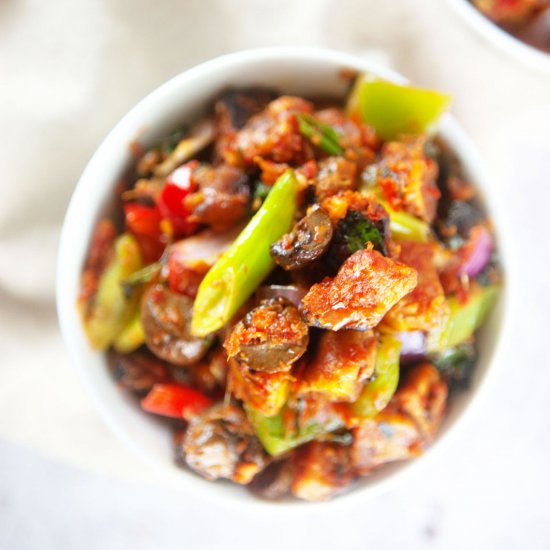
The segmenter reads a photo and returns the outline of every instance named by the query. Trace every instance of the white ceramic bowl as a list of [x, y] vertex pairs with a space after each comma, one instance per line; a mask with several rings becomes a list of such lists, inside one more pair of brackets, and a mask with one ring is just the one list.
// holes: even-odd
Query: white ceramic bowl
[[465, 23], [505, 53], [520, 62], [537, 70], [550, 72], [550, 54], [536, 48], [524, 42], [502, 29], [485, 16], [471, 4], [469, 0], [448, 0], [449, 5], [460, 15]]
[[[210, 108], [216, 95], [227, 86], [240, 86], [256, 84], [273, 86], [287, 93], [308, 96], [328, 95], [343, 96], [347, 86], [338, 73], [343, 68], [374, 72], [389, 80], [404, 82], [403, 77], [372, 64], [362, 58], [332, 51], [297, 48], [274, 48], [240, 52], [215, 59], [193, 68], [175, 77], [146, 97], [124, 117], [104, 140], [85, 169], [76, 188], [66, 215], [59, 252], [57, 288], [58, 311], [62, 332], [73, 362], [103, 419], [116, 435], [143, 458], [160, 468], [173, 483], [220, 501], [252, 503], [257, 510], [262, 501], [254, 498], [243, 488], [224, 482], [212, 483], [174, 465], [171, 447], [171, 434], [150, 416], [142, 412], [130, 398], [115, 385], [108, 372], [104, 355], [91, 349], [85, 337], [76, 307], [81, 271], [94, 225], [112, 201], [116, 180], [132, 162], [128, 144], [137, 138], [146, 146], [153, 144], [183, 122], [197, 120]], [[431, 450], [419, 459], [386, 467], [359, 483], [355, 490], [332, 502], [341, 503], [378, 493], [433, 453], [471, 407], [473, 398], [478, 394], [488, 372], [502, 324], [504, 301], [504, 295], [483, 330], [480, 357], [470, 389], [453, 400], [437, 440]], [[496, 194], [482, 170], [480, 160], [472, 144], [451, 116], [446, 115], [441, 122], [440, 133], [452, 146], [462, 160], [467, 173], [484, 193], [490, 207]], [[301, 504], [293, 502], [278, 507], [296, 509]], [[498, 210], [489, 210], [499, 228]]]

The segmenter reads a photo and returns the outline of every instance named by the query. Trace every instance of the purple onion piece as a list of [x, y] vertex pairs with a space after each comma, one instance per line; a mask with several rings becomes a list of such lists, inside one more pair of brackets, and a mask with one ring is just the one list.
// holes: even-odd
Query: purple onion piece
[[426, 337], [423, 331], [404, 331], [394, 334], [394, 335], [402, 344], [400, 352], [400, 360], [401, 364], [409, 363], [421, 360], [426, 357]]
[[477, 226], [470, 232], [470, 241], [463, 247], [464, 255], [462, 264], [459, 270], [459, 275], [466, 275], [471, 278], [480, 274], [486, 267], [490, 260], [493, 247], [492, 238], [488, 230], [482, 226]]
[[307, 292], [306, 288], [290, 285], [270, 285], [268, 286], [262, 286], [257, 289], [256, 296], [258, 300], [263, 300], [277, 297], [281, 297], [285, 298], [299, 308], [302, 299]]

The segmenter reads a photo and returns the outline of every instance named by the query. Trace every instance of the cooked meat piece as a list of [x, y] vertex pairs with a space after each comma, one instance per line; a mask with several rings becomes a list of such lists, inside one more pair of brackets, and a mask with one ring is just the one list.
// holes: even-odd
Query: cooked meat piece
[[471, 229], [484, 220], [485, 216], [479, 205], [475, 202], [472, 203], [452, 200], [443, 204], [439, 212], [439, 219], [437, 225], [438, 234], [445, 241], [452, 239], [466, 239]]
[[432, 442], [443, 416], [447, 395], [447, 387], [436, 368], [428, 362], [406, 371], [405, 377], [389, 405], [375, 417], [354, 430], [354, 437], [351, 454], [354, 467], [359, 474], [366, 475], [378, 466], [390, 462], [415, 457], [422, 453], [423, 449]]
[[232, 142], [226, 144], [226, 148], [222, 153], [227, 162], [234, 164], [240, 160], [247, 166], [253, 165], [257, 156], [279, 163], [291, 162], [300, 164], [306, 161], [311, 155], [308, 143], [299, 131], [296, 115], [297, 113], [313, 113], [313, 105], [301, 98], [289, 96], [282, 96], [270, 103], [265, 110], [253, 116], [237, 134]]
[[116, 228], [110, 220], [105, 219], [100, 221], [94, 230], [92, 237], [88, 254], [81, 279], [81, 292], [79, 298], [79, 302], [85, 309], [90, 303], [97, 290], [100, 277], [111, 260], [113, 256], [113, 244], [116, 238], [117, 234]]
[[433, 440], [441, 422], [445, 410], [448, 391], [447, 386], [436, 367], [429, 363], [424, 363], [406, 371], [406, 375], [392, 401], [397, 408], [415, 421], [425, 442], [430, 444]]
[[192, 420], [186, 432], [182, 445], [186, 462], [190, 468], [210, 480], [225, 478], [240, 484], [247, 484], [266, 465], [268, 458], [253, 431], [244, 412], [234, 404], [227, 405], [217, 404], [207, 410], [201, 415]]
[[171, 380], [171, 376], [166, 364], [145, 349], [140, 349], [130, 353], [122, 354], [110, 349], [107, 354], [107, 358], [109, 370], [116, 382], [123, 388], [140, 396], [147, 394], [154, 384], [167, 382]]
[[268, 416], [276, 415], [281, 409], [285, 403], [288, 397], [291, 382], [293, 378], [289, 372], [279, 372], [271, 373], [251, 370], [244, 365], [233, 359], [229, 361], [228, 382], [228, 386], [229, 390], [236, 398], [241, 400], [248, 406], [259, 411]]
[[416, 423], [408, 416], [395, 410], [390, 404], [373, 419], [365, 422], [353, 431], [353, 442], [351, 452], [351, 459], [355, 471], [361, 475], [368, 475], [377, 467], [386, 463], [411, 458], [421, 454], [423, 443]]
[[293, 477], [292, 462], [285, 460], [279, 460], [270, 464], [263, 470], [257, 474], [248, 486], [249, 490], [256, 495], [268, 500], [274, 500], [279, 499], [290, 493], [290, 489]]
[[300, 395], [312, 393], [330, 401], [343, 401], [352, 402], [356, 400], [361, 389], [363, 382], [373, 374], [376, 357], [376, 339], [372, 333], [348, 330], [336, 332], [331, 331], [322, 333], [315, 355], [306, 365], [300, 373], [297, 392]]
[[485, 15], [494, 21], [500, 24], [515, 25], [523, 23], [527, 20], [539, 9], [547, 4], [547, 0], [473, 0], [474, 5]]
[[149, 150], [141, 157], [136, 166], [136, 172], [138, 176], [142, 177], [146, 177], [152, 174], [157, 165], [159, 165], [165, 158], [161, 149], [162, 148], [157, 147]]
[[291, 488], [292, 492], [296, 497], [310, 501], [324, 501], [342, 492], [351, 485], [354, 478], [350, 457], [350, 447], [334, 443], [313, 441], [297, 449], [293, 455], [294, 475]]
[[234, 327], [224, 344], [230, 359], [234, 358], [250, 369], [269, 373], [286, 372], [290, 370], [293, 363], [302, 356], [306, 349], [309, 341], [308, 328], [295, 305], [282, 298], [274, 298], [265, 301], [248, 313], [243, 320]]
[[317, 176], [312, 180], [316, 199], [320, 202], [342, 191], [355, 190], [357, 186], [357, 164], [342, 157], [329, 157], [319, 161]]
[[446, 302], [443, 288], [433, 261], [434, 251], [430, 244], [405, 241], [401, 243], [400, 261], [416, 270], [418, 274], [418, 284], [410, 293], [405, 296], [386, 314], [383, 323], [397, 331], [421, 331], [428, 332], [443, 326], [449, 315], [449, 308]]
[[164, 178], [173, 172], [176, 168], [192, 158], [216, 139], [216, 126], [212, 117], [199, 122], [191, 129], [189, 134], [179, 141], [162, 163], [157, 165], [154, 170], [154, 175], [160, 178]]
[[276, 98], [278, 94], [272, 89], [258, 87], [230, 89], [223, 93], [216, 102], [214, 107], [221, 133], [225, 133], [240, 129], [243, 127], [250, 117], [263, 110], [268, 104]]
[[385, 257], [370, 247], [366, 249], [360, 250], [346, 260], [334, 278], [327, 277], [321, 283], [313, 285], [302, 301], [302, 312], [309, 325], [333, 330], [348, 329], [367, 330], [376, 326], [391, 307], [417, 285], [417, 273], [413, 268]]
[[192, 314], [193, 301], [186, 296], [175, 294], [162, 285], [158, 284], [147, 290], [142, 299], [141, 319], [147, 345], [152, 352], [160, 358], [177, 365], [190, 365], [202, 358], [206, 353], [211, 343], [209, 339], [198, 338], [191, 335], [190, 329]]
[[541, 0], [545, 7], [535, 13], [515, 32], [515, 36], [519, 39], [534, 47], [538, 48], [550, 54], [550, 0]]
[[330, 126], [340, 135], [340, 143], [344, 149], [352, 148], [361, 161], [369, 160], [374, 157], [374, 149], [379, 148], [379, 141], [373, 128], [354, 119], [349, 118], [342, 109], [334, 108], [326, 108], [315, 113], [315, 118], [321, 122]]
[[271, 255], [277, 264], [287, 270], [301, 269], [321, 257], [327, 249], [332, 238], [333, 232], [331, 221], [326, 211], [319, 206], [314, 206], [293, 228], [291, 232], [285, 235], [278, 241], [271, 246]]
[[228, 370], [226, 354], [222, 348], [217, 348], [202, 360], [195, 364], [187, 370], [193, 386], [208, 394], [218, 394], [224, 390]]
[[376, 182], [382, 193], [383, 198], [396, 210], [404, 210], [432, 224], [435, 217], [440, 193], [437, 185], [438, 167], [437, 162], [425, 153], [425, 138], [419, 138], [408, 138], [401, 141], [389, 142], [384, 145], [380, 162], [376, 166]]
[[250, 196], [250, 191], [246, 174], [239, 168], [225, 164], [214, 166], [202, 164], [193, 171], [193, 180], [198, 187], [197, 191], [188, 195], [184, 200], [184, 204], [192, 213], [188, 221], [208, 225], [217, 231], [224, 231], [230, 228], [247, 214]]

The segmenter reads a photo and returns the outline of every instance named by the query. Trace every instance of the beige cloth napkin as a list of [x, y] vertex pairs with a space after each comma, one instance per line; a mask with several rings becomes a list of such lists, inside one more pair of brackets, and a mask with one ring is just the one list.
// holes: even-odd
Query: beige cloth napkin
[[[336, 48], [370, 56], [389, 64], [419, 84], [449, 91], [454, 97], [453, 111], [482, 151], [502, 193], [502, 206], [507, 222], [516, 228], [513, 244], [522, 277], [519, 305], [514, 321], [515, 340], [500, 367], [499, 391], [491, 392], [489, 410], [503, 410], [505, 401], [528, 409], [509, 420], [519, 432], [537, 403], [550, 413], [541, 385], [549, 388], [550, 375], [542, 370], [547, 362], [547, 313], [550, 303], [546, 272], [549, 261], [550, 145], [547, 131], [550, 120], [550, 79], [513, 61], [468, 29], [443, 0], [300, 0], [163, 0], [156, 2], [129, 0], [55, 0], [1, 0], [0, 5], [0, 167], [0, 435], [79, 466], [126, 476], [151, 477], [151, 473], [123, 448], [100, 421], [72, 369], [58, 331], [54, 301], [56, 249], [64, 211], [82, 169], [105, 134], [139, 99], [170, 77], [203, 60], [237, 49], [273, 45], [306, 45]], [[531, 415], [532, 430], [543, 429], [543, 414]]]

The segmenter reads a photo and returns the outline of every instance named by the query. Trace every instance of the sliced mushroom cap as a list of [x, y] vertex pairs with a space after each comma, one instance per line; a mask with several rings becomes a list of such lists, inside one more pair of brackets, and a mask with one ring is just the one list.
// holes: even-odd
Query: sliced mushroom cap
[[279, 499], [289, 494], [293, 478], [293, 470], [291, 461], [287, 460], [281, 460], [269, 464], [265, 469], [255, 476], [251, 483], [248, 485], [248, 489], [255, 495], [268, 500], [274, 500]]
[[108, 351], [107, 356], [109, 371], [115, 380], [121, 387], [138, 395], [144, 395], [152, 388], [154, 384], [167, 382], [171, 380], [170, 372], [166, 364], [152, 354], [144, 347], [130, 353], [120, 353], [112, 349]]
[[162, 285], [158, 284], [147, 290], [142, 299], [141, 319], [145, 336], [145, 341], [150, 350], [160, 358], [177, 365], [189, 365], [194, 363], [205, 355], [212, 340], [192, 336], [190, 331], [193, 301], [189, 297], [174, 293]]
[[309, 341], [308, 328], [301, 316], [298, 308], [283, 298], [274, 298], [263, 302], [251, 311], [233, 328], [224, 345], [228, 353], [228, 358], [234, 358], [254, 370], [271, 373], [289, 371], [293, 363], [302, 356], [306, 349]]
[[212, 480], [220, 478], [230, 479], [237, 483], [246, 484], [266, 465], [268, 458], [259, 441], [256, 437], [243, 410], [234, 404], [227, 405], [221, 404], [215, 405], [193, 420], [187, 430], [182, 444], [185, 460], [190, 468], [206, 478]]
[[333, 233], [332, 223], [327, 212], [319, 206], [314, 206], [308, 214], [295, 225], [291, 232], [285, 235], [278, 241], [271, 246], [271, 254], [275, 262], [286, 270], [295, 270], [303, 268], [323, 255], [330, 243]]

